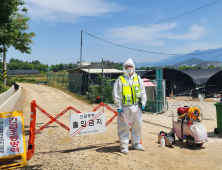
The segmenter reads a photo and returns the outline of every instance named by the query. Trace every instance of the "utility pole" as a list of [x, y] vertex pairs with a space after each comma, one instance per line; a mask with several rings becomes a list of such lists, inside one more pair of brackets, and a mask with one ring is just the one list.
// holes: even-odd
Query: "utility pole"
[[[6, 52], [4, 51], [3, 54], [3, 61], [4, 67], [3, 65], [4, 75], [4, 85], [6, 85], [7, 69], [6, 68]], [[3, 50], [5, 50], [6, 50], [6, 45], [3, 45]]]
[[80, 73], [81, 73], [82, 59], [82, 29], [81, 32], [81, 41], [80, 54]]

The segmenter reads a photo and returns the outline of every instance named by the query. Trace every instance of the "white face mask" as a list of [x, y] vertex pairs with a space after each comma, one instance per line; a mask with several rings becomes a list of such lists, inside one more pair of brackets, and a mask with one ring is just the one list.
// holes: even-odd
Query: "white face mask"
[[133, 74], [134, 70], [135, 69], [130, 68], [126, 70], [128, 74]]

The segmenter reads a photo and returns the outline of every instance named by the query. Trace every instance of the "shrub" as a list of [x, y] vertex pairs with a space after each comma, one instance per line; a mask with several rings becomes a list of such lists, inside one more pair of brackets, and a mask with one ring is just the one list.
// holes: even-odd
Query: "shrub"
[[4, 83], [0, 83], [0, 93], [2, 93], [6, 91], [7, 91], [7, 89], [5, 85], [2, 84]]
[[96, 86], [90, 85], [90, 91], [89, 95], [90, 101], [91, 99], [94, 103], [95, 101], [97, 96], [101, 96], [101, 86], [99, 85], [94, 85]]
[[[114, 103], [114, 101], [112, 96], [113, 86], [115, 79], [111, 79], [111, 80], [104, 79], [103, 88], [103, 102], [106, 103]], [[101, 101], [102, 92], [101, 85], [97, 85], [94, 86], [90, 85], [90, 92], [89, 94], [90, 98], [93, 102], [97, 102]], [[102, 76], [98, 74], [97, 79], [97, 81], [101, 84], [102, 80]], [[100, 96], [100, 100], [95, 98], [98, 96]]]
[[112, 103], [113, 105], [114, 101], [112, 95], [113, 87], [113, 83], [108, 81], [106, 81], [104, 82], [103, 97], [103, 101], [106, 103]]
[[6, 86], [12, 86], [14, 83], [14, 79], [7, 78], [6, 82]]

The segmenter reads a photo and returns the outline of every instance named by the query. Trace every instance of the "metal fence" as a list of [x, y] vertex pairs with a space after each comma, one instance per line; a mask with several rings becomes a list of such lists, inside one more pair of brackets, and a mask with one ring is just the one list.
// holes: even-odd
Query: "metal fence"
[[[204, 95], [200, 96], [200, 98], [194, 98], [189, 95], [183, 96], [180, 94], [174, 95], [174, 97], [173, 98], [169, 98], [167, 97], [165, 102], [163, 101], [162, 100], [163, 105], [165, 105], [163, 108], [163, 112], [159, 113], [157, 113], [155, 109], [156, 107], [156, 103], [157, 103], [154, 98], [154, 100], [147, 100], [146, 106], [143, 119], [145, 122], [150, 123], [157, 125], [166, 127], [170, 129], [172, 128], [172, 120], [176, 120], [178, 119], [177, 115], [177, 111], [178, 107], [182, 106], [190, 106], [199, 107], [201, 110], [202, 115], [203, 113], [203, 119], [201, 123], [204, 125], [208, 132], [208, 136], [213, 135], [214, 135], [214, 130], [217, 126], [217, 121], [216, 116], [217, 116], [215, 103], [219, 102], [219, 98], [209, 98], [210, 97], [208, 96], [213, 96], [222, 92], [220, 90], [218, 93], [214, 93], [206, 96]], [[172, 114], [171, 108], [170, 110], [171, 105], [173, 105], [177, 104], [181, 106], [172, 106], [173, 113]], [[209, 97], [207, 98], [203, 98], [205, 97]], [[173, 119], [173, 115], [174, 115], [174, 119]]]
[[168, 104], [168, 109], [166, 109], [164, 113], [160, 114], [148, 112], [145, 112], [144, 119], [146, 121], [157, 125], [164, 126], [168, 128], [172, 128], [172, 117], [174, 114], [174, 120], [177, 120], [177, 108], [180, 106], [172, 106], [173, 114], [170, 108], [171, 106], [177, 104], [181, 106], [189, 106], [200, 107], [201, 111], [202, 115], [203, 113], [203, 117], [202, 124], [204, 125], [208, 132], [214, 132], [214, 128], [218, 127], [217, 126], [216, 113], [216, 108], [214, 105], [215, 101], [209, 102], [191, 101], [187, 101], [179, 100], [176, 98], [174, 99], [169, 99], [167, 100]]
[[63, 89], [68, 89], [68, 84], [69, 86], [68, 80], [69, 82], [69, 77], [67, 73], [66, 72], [62, 73], [58, 72], [59, 73], [55, 73], [51, 72], [53, 73], [47, 73], [47, 84], [52, 86], [55, 87], [59, 87]]
[[[60, 73], [62, 72], [54, 73], [56, 72], [51, 72], [47, 73], [47, 84], [53, 86], [53, 87], [57, 87], [68, 90], [71, 92], [81, 95], [86, 96], [88, 96], [90, 99], [95, 100], [97, 96], [98, 97], [101, 98], [102, 93], [101, 92], [101, 81], [99, 84], [92, 81], [89, 74], [81, 74], [69, 75], [68, 73], [64, 72]], [[112, 92], [112, 83], [108, 83], [108, 85], [106, 81], [104, 81], [104, 91], [105, 91], [103, 95], [106, 99], [106, 96], [110, 95], [110, 89]]]
[[82, 89], [84, 89], [86, 85], [86, 81], [84, 81], [84, 75], [80, 74], [72, 75], [70, 75], [67, 73], [66, 72], [62, 73], [58, 72], [58, 73], [51, 72], [53, 73], [47, 73], [47, 84], [51, 86], [60, 88], [71, 91], [71, 92], [76, 93], [81, 95], [82, 91]]

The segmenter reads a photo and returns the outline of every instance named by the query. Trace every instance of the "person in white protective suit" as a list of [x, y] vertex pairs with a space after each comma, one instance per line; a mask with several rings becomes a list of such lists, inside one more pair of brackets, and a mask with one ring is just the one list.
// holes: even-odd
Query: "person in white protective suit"
[[[146, 93], [143, 81], [141, 80], [140, 76], [135, 73], [135, 66], [132, 60], [130, 59], [129, 59], [124, 63], [123, 68], [124, 74], [117, 79], [114, 85], [113, 92], [113, 97], [115, 106], [116, 105], [118, 113], [117, 120], [118, 127], [117, 127], [119, 142], [120, 140], [120, 151], [126, 154], [130, 151], [128, 150], [129, 144], [129, 131], [131, 127], [131, 143], [131, 144], [133, 148], [137, 150], [144, 151], [145, 149], [140, 143], [141, 136], [142, 120], [142, 112], [145, 108], [145, 104], [147, 99]], [[131, 124], [131, 126], [129, 124], [124, 118], [122, 115], [123, 113], [125, 116]]]

